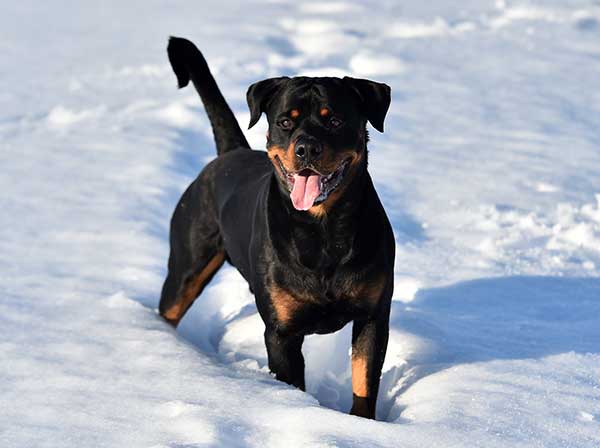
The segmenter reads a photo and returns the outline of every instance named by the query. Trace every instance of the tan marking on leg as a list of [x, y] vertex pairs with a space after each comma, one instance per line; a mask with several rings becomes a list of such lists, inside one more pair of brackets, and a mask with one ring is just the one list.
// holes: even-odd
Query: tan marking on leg
[[207, 281], [222, 265], [225, 259], [225, 252], [220, 252], [215, 255], [201, 271], [189, 280], [185, 286], [183, 291], [177, 298], [175, 302], [169, 309], [164, 312], [163, 316], [171, 323], [176, 326], [193, 302], [202, 291]]
[[352, 356], [352, 386], [353, 394], [359, 397], [365, 398], [368, 397], [368, 370], [367, 361], [366, 357], [362, 356]]
[[292, 318], [295, 312], [300, 308], [300, 304], [291, 294], [277, 286], [272, 286], [269, 291], [273, 307], [278, 321], [282, 324], [288, 323]]

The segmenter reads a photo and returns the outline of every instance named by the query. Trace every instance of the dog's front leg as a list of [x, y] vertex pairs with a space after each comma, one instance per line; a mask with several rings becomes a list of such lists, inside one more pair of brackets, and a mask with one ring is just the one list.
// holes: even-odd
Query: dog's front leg
[[352, 344], [352, 375], [353, 405], [349, 414], [375, 419], [376, 404], [381, 372], [387, 347], [389, 328], [388, 315], [383, 318], [358, 320], [353, 321]]
[[269, 369], [275, 374], [277, 379], [295, 386], [304, 391], [305, 387], [304, 366], [305, 368], [304, 359], [301, 350], [304, 336], [280, 332], [276, 329], [267, 327], [264, 334], [268, 357], [268, 361]]

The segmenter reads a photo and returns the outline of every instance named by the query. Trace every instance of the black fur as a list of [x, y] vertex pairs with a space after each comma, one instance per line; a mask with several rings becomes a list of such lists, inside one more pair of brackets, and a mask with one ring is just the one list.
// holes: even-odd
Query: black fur
[[186, 87], [191, 79], [203, 102], [213, 130], [217, 148], [217, 152], [219, 155], [233, 149], [250, 147], [231, 110], [222, 95], [213, 77], [203, 56], [194, 44], [188, 40], [175, 37], [171, 37], [167, 49], [169, 59], [178, 81], [179, 88]]
[[[389, 314], [392, 294], [395, 244], [392, 230], [367, 170], [367, 120], [380, 132], [390, 101], [390, 88], [383, 84], [352, 78], [275, 78], [252, 84], [247, 93], [252, 127], [265, 112], [269, 122], [268, 151], [230, 151], [236, 147], [248, 147], [242, 133], [219, 91], [200, 53], [191, 42], [173, 37], [169, 44], [169, 57], [181, 87], [191, 78], [200, 94], [213, 125], [220, 156], [207, 165], [182, 196], [171, 221], [169, 271], [160, 300], [160, 313], [175, 326], [220, 265], [220, 253], [240, 271], [254, 293], [258, 310], [266, 326], [265, 337], [270, 367], [278, 379], [304, 389], [304, 362], [301, 351], [304, 335], [334, 332], [353, 320], [353, 366], [355, 377], [353, 414], [374, 418], [379, 379], [387, 345]], [[338, 185], [306, 211], [297, 210], [290, 199], [289, 175], [307, 171], [340, 180]]]

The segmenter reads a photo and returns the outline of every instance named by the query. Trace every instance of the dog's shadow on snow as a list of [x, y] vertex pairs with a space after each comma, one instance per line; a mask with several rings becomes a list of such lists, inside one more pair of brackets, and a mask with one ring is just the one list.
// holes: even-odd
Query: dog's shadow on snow
[[480, 362], [503, 359], [538, 359], [565, 352], [600, 353], [600, 279], [592, 278], [532, 277], [516, 276], [483, 279], [457, 283], [446, 287], [421, 290], [411, 303], [394, 302], [390, 324], [391, 332], [389, 354], [399, 356], [404, 361], [395, 366], [392, 358], [382, 379], [380, 395], [380, 416], [389, 421], [396, 421], [401, 414], [403, 408], [396, 403], [396, 399], [419, 379], [457, 364]]

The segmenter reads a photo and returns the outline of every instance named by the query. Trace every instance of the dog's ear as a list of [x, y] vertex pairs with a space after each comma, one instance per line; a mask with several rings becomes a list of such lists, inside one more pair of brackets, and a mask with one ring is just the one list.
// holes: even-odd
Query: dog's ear
[[364, 79], [360, 79], [348, 77], [344, 77], [342, 81], [358, 96], [359, 104], [365, 116], [375, 129], [380, 132], [384, 132], [384, 120], [391, 102], [391, 89], [388, 85]]
[[247, 102], [251, 113], [249, 128], [253, 127], [258, 121], [262, 113], [266, 111], [269, 102], [272, 98], [290, 79], [289, 77], [280, 77], [276, 78], [270, 78], [253, 84], [248, 88], [247, 95]]

